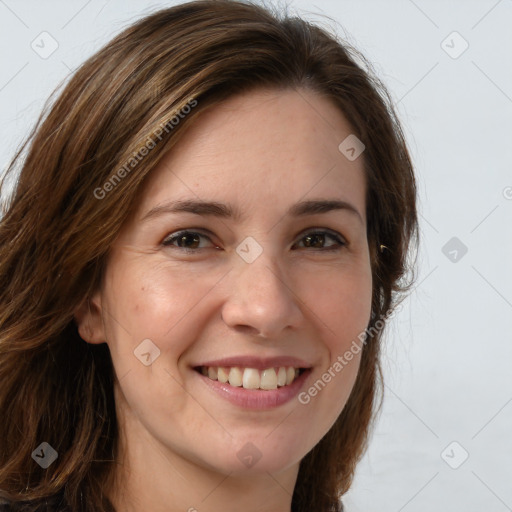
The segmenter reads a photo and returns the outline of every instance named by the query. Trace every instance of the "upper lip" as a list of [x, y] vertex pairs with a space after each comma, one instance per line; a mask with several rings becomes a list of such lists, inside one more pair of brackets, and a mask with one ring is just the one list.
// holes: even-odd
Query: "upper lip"
[[267, 357], [241, 356], [234, 356], [232, 357], [207, 361], [195, 366], [196, 367], [234, 367], [253, 368], [258, 370], [262, 370], [279, 367], [289, 367], [310, 369], [312, 365], [301, 359], [294, 357], [287, 356]]

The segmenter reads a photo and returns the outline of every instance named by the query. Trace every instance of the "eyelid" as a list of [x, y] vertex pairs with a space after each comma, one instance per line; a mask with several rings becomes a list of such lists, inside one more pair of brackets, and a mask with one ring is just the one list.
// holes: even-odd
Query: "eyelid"
[[324, 227], [318, 226], [314, 226], [300, 232], [296, 237], [301, 237], [305, 236], [310, 233], [322, 233], [327, 234], [335, 238], [348, 245], [348, 241], [345, 236], [338, 232], [332, 229]]
[[328, 228], [322, 227], [311, 227], [299, 233], [295, 238], [299, 242], [306, 236], [311, 233], [316, 234], [323, 234], [328, 236], [334, 240], [338, 245], [333, 246], [325, 248], [315, 249], [311, 249], [314, 251], [321, 252], [325, 252], [337, 250], [350, 246], [348, 240], [340, 233], [334, 230]]
[[[202, 228], [184, 228], [176, 230], [171, 233], [167, 234], [161, 243], [167, 247], [174, 247], [169, 243], [165, 243], [171, 239], [175, 239], [181, 235], [186, 234], [196, 234], [200, 235], [205, 238], [209, 239], [212, 244], [215, 245], [211, 238], [216, 236], [210, 231], [206, 229]], [[194, 249], [175, 247], [178, 249], [191, 251], [196, 252], [201, 249]]]

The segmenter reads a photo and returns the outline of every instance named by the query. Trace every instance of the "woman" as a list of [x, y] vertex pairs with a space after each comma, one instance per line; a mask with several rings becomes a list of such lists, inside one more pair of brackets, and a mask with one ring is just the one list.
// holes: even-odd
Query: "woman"
[[0, 399], [1, 423], [0, 489], [11, 510], [165, 511], [196, 510], [338, 511], [367, 443], [381, 396], [380, 341], [386, 321], [411, 283], [405, 282], [410, 244], [417, 236], [415, 177], [403, 135], [383, 85], [354, 61], [363, 57], [319, 28], [299, 19], [280, 16], [258, 6], [227, 0], [199, 0], [159, 11], [132, 25], [80, 67], [31, 136], [26, 154], [18, 153], [9, 170], [13, 172], [24, 155], [19, 178], [1, 219]]

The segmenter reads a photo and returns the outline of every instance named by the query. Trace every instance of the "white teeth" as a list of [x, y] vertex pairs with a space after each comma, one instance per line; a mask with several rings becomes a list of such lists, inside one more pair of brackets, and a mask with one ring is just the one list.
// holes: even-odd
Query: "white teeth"
[[220, 367], [219, 366], [217, 373], [217, 379], [218, 381], [223, 383], [227, 383], [229, 379], [229, 372], [226, 368]]
[[260, 388], [260, 381], [261, 383], [259, 371], [256, 369], [250, 368], [246, 368], [243, 373], [243, 379], [242, 384], [245, 389], [256, 389]]
[[232, 367], [230, 370], [229, 375], [229, 383], [231, 386], [240, 387], [242, 386], [242, 382], [243, 378], [241, 369], [236, 367]]
[[217, 380], [222, 383], [229, 383], [231, 386], [254, 390], [260, 389], [263, 390], [274, 390], [280, 387], [291, 384], [300, 374], [300, 370], [293, 367], [287, 367], [269, 368], [262, 371], [252, 368], [248, 368], [232, 367], [228, 368], [224, 367], [201, 367], [200, 371], [203, 375], [208, 377], [213, 380]]
[[261, 389], [270, 390], [277, 389], [277, 376], [274, 368], [270, 368], [272, 369], [267, 369], [262, 372], [261, 377], [261, 381], [260, 385]]
[[286, 385], [286, 380], [287, 372], [285, 367], [280, 367], [277, 374], [277, 386], [281, 387], [285, 385]]

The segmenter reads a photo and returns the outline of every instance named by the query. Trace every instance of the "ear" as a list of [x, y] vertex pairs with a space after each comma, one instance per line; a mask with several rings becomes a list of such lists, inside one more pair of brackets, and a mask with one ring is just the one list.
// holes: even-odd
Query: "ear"
[[74, 318], [77, 325], [80, 337], [86, 342], [94, 344], [100, 344], [106, 342], [102, 313], [100, 292], [98, 290], [92, 297], [84, 299], [80, 305], [74, 310]]

